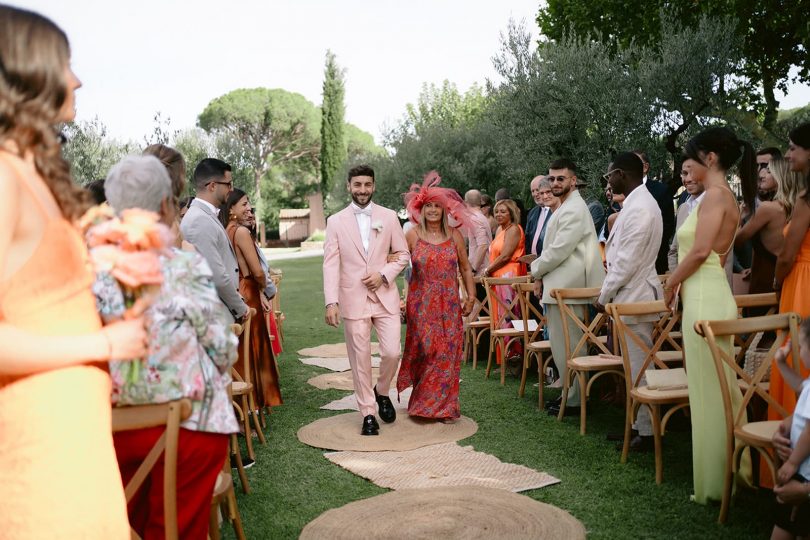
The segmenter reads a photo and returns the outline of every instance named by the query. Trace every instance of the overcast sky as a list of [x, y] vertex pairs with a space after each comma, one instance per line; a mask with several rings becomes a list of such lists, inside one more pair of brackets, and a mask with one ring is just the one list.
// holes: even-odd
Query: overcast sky
[[[535, 18], [538, 0], [236, 0], [229, 2], [206, 0], [182, 2], [175, 0], [10, 0], [14, 4], [46, 14], [67, 32], [72, 45], [73, 69], [84, 83], [77, 96], [78, 120], [87, 120], [98, 116], [115, 137], [140, 141], [152, 130], [155, 112], [171, 119], [171, 130], [195, 126], [196, 118], [210, 100], [237, 88], [270, 87], [301, 93], [315, 105], [320, 105], [325, 52], [330, 48], [346, 71], [346, 120], [373, 134], [379, 142], [383, 125], [400, 119], [407, 103], [416, 101], [423, 83], [455, 82], [461, 90], [496, 76], [490, 59], [498, 50], [500, 33], [505, 32], [509, 19], [525, 20], [536, 36]], [[786, 109], [810, 103], [810, 86], [792, 86], [780, 106]]]

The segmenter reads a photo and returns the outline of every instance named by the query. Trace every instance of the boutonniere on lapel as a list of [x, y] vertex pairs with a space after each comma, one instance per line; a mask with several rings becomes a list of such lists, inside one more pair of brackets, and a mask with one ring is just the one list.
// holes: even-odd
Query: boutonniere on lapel
[[383, 229], [383, 225], [381, 221], [376, 221], [372, 223], [371, 228], [377, 232], [377, 233], [381, 233]]

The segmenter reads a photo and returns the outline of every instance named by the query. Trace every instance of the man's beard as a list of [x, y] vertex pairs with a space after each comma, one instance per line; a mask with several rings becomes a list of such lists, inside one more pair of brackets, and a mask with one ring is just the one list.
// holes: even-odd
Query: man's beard
[[367, 199], [365, 203], [363, 203], [359, 202], [358, 198], [355, 194], [351, 194], [352, 201], [358, 206], [363, 207], [367, 205], [371, 202], [373, 197], [373, 193], [372, 193], [367, 196]]
[[761, 201], [766, 202], [773, 201], [776, 194], [776, 190], [771, 190], [767, 191], [758, 191], [757, 196]]
[[559, 193], [555, 192], [552, 188], [552, 194], [557, 197], [562, 197], [566, 196], [570, 193], [572, 189], [571, 186], [566, 186], [564, 187], [560, 187], [559, 189]]

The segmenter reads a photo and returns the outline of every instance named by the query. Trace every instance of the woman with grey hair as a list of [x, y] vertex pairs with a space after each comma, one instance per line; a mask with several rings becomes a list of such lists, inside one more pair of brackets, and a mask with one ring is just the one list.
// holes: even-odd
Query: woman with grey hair
[[[208, 531], [208, 509], [216, 477], [227, 455], [229, 435], [239, 430], [227, 390], [231, 382], [230, 369], [235, 361], [237, 340], [230, 330], [230, 315], [216, 293], [210, 268], [199, 253], [174, 248], [161, 255], [162, 282], [160, 293], [146, 312], [149, 347], [146, 365], [135, 382], [124, 379], [115, 362], [111, 363], [114, 405], [157, 403], [183, 398], [192, 399], [192, 414], [181, 426], [178, 454], [177, 497], [184, 502], [178, 510], [178, 529], [180, 538], [206, 538]], [[164, 165], [153, 156], [130, 156], [115, 165], [106, 179], [105, 190], [109, 203], [116, 212], [136, 208], [156, 212], [168, 227], [175, 221], [176, 208], [171, 182]], [[162, 466], [156, 466], [152, 473], [152, 481], [130, 508], [130, 521], [141, 536], [163, 537]], [[114, 442], [122, 476], [125, 483], [132, 477], [149, 450], [162, 433], [161, 427], [115, 433]], [[125, 310], [123, 293], [111, 275], [100, 273], [94, 286], [99, 309], [105, 322], [120, 318]]]

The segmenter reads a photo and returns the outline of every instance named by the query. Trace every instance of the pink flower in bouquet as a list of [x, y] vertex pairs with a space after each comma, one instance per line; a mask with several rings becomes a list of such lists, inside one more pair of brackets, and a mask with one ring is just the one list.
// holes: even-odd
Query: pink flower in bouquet
[[153, 249], [162, 249], [168, 245], [169, 229], [159, 222], [159, 216], [155, 213], [140, 209], [132, 209], [123, 210], [118, 228], [123, 235], [121, 244], [123, 249], [130, 251], [137, 251]]
[[113, 218], [95, 225], [90, 228], [86, 235], [87, 242], [89, 247], [93, 248], [104, 245], [118, 245], [122, 240], [125, 234], [120, 229], [118, 218]]
[[134, 252], [120, 252], [111, 273], [120, 283], [127, 287], [134, 289], [146, 285], [158, 285], [164, 282], [159, 259], [156, 253], [144, 251], [136, 251]]
[[85, 213], [79, 220], [77, 224], [78, 228], [85, 235], [90, 228], [110, 220], [114, 218], [114, 212], [110, 206], [106, 203], [102, 203], [102, 204], [91, 207]]
[[117, 246], [110, 244], [103, 244], [92, 248], [89, 253], [93, 268], [95, 272], [111, 272], [123, 252]]

